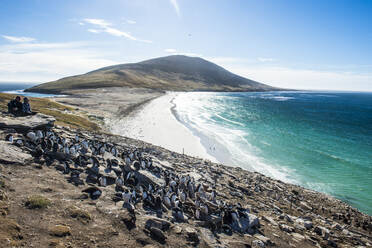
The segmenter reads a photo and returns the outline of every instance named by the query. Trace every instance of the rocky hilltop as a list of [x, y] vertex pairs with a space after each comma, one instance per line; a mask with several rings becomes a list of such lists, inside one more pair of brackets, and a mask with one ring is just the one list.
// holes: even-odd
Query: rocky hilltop
[[372, 217], [364, 214], [344, 203], [329, 196], [266, 177], [260, 174], [222, 165], [176, 153], [147, 143], [119, 136], [69, 128], [53, 125], [53, 117], [35, 115], [31, 126], [26, 117], [16, 119], [2, 113], [0, 122], [0, 247], [190, 247], [371, 247]]
[[116, 65], [103, 68], [80, 75], [63, 78], [59, 80], [42, 84], [26, 90], [31, 92], [52, 93], [61, 93], [68, 90], [85, 89], [92, 89], [108, 87], [120, 87], [143, 88], [159, 90], [182, 91], [266, 91], [279, 90], [279, 89], [236, 75], [213, 63], [198, 57], [191, 57], [179, 55], [175, 55], [165, 57], [157, 58], [136, 63]]

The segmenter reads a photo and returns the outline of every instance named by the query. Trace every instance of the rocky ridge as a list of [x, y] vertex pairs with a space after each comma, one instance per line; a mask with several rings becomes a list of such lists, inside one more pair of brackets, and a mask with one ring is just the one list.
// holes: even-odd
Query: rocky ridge
[[[117, 183], [111, 184], [101, 180], [89, 181], [88, 173], [81, 173], [80, 180], [72, 180], [72, 172], [66, 173], [66, 156], [61, 154], [52, 161], [38, 156], [25, 144], [33, 138], [26, 134], [32, 127], [15, 130], [12, 122], [7, 116], [2, 116], [1, 123], [8, 123], [1, 126], [0, 135], [0, 209], [2, 220], [0, 226], [0, 246], [71, 247], [136, 247], [140, 246], [153, 247], [185, 247], [190, 246], [209, 247], [371, 247], [372, 218], [338, 200], [326, 195], [266, 177], [258, 173], [249, 172], [239, 168], [230, 167], [183, 155], [140, 141], [118, 136], [51, 126], [47, 118], [36, 116], [34, 123], [38, 123], [35, 133], [39, 130], [49, 130], [70, 142], [78, 137], [83, 140], [104, 143], [116, 148], [119, 154], [123, 151], [140, 151], [147, 159], [151, 160], [154, 167], [180, 175], [194, 177], [195, 183], [203, 186], [205, 193], [216, 192], [216, 201], [239, 207], [247, 211], [245, 217], [235, 221], [230, 221], [228, 226], [224, 226], [228, 221], [217, 215], [212, 218], [195, 217], [194, 213], [185, 212], [183, 221], [176, 217], [171, 206], [162, 206], [161, 213], [150, 208], [140, 201], [130, 206], [123, 204], [123, 199], [114, 199], [118, 192]], [[137, 171], [135, 163], [127, 165], [125, 159], [114, 157], [125, 169], [134, 173], [136, 178], [145, 185], [155, 185], [164, 186], [164, 179], [152, 171], [141, 168]], [[34, 209], [25, 203], [36, 194], [39, 198], [39, 208]], [[101, 162], [113, 158], [111, 151], [104, 151]], [[90, 188], [101, 192], [98, 198], [92, 197]], [[124, 184], [120, 186], [125, 190], [130, 186]], [[13, 140], [8, 140], [11, 133]], [[107, 164], [101, 169], [108, 169]], [[211, 214], [213, 206], [209, 206]]]

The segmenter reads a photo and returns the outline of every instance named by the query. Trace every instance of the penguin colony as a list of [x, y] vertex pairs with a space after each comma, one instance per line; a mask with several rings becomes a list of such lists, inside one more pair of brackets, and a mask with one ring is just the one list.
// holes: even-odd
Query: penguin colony
[[[82, 192], [87, 193], [91, 199], [96, 200], [102, 195], [102, 187], [113, 185], [116, 193], [111, 197], [115, 204], [120, 204], [133, 215], [140, 202], [143, 208], [147, 211], [162, 218], [163, 214], [170, 211], [174, 222], [187, 222], [191, 219], [200, 221], [212, 231], [223, 232], [230, 234], [235, 231], [243, 233], [255, 231], [250, 228], [258, 227], [258, 219], [239, 204], [230, 204], [218, 199], [216, 191], [204, 184], [200, 183], [188, 175], [180, 175], [169, 169], [165, 169], [159, 166], [155, 166], [151, 157], [143, 149], [123, 147], [90, 139], [84, 139], [82, 135], [77, 135], [67, 138], [52, 130], [35, 130], [22, 134], [8, 134], [5, 140], [26, 150], [34, 157], [35, 161], [45, 162], [49, 166], [54, 165], [56, 169], [69, 176], [68, 181], [76, 185], [89, 185]], [[153, 182], [143, 175], [144, 171], [150, 173], [155, 177], [161, 179], [161, 184]], [[85, 177], [81, 177], [85, 173]]]

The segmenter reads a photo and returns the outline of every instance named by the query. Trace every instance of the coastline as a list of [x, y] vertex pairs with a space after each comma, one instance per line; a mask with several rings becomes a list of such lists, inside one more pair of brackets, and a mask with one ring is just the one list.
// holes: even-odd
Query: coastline
[[116, 119], [112, 119], [108, 124], [111, 133], [145, 141], [165, 148], [175, 152], [209, 160], [214, 162], [218, 162], [217, 159], [209, 154], [206, 149], [201, 143], [200, 138], [194, 135], [188, 128], [178, 121], [175, 113], [173, 99], [180, 93], [168, 92], [166, 94], [150, 100], [140, 105], [142, 108], [135, 108], [130, 112]]
[[[209, 224], [191, 217], [186, 223], [172, 222], [172, 211], [166, 211], [160, 220], [140, 205], [136, 206], [136, 229], [126, 228], [122, 221], [127, 220], [121, 204], [114, 203], [112, 197], [115, 193], [115, 185], [100, 187], [103, 193], [100, 199], [93, 201], [77, 198], [87, 185], [74, 186], [56, 170], [58, 163], [48, 166], [44, 163], [37, 164], [30, 162], [24, 163], [21, 167], [13, 163], [21, 156], [30, 154], [3, 141], [0, 145], [4, 147], [2, 155], [6, 157], [7, 164], [0, 161], [0, 171], [7, 175], [6, 183], [14, 190], [8, 190], [9, 198], [17, 200], [9, 202], [12, 206], [9, 219], [21, 217], [30, 221], [21, 224], [31, 231], [34, 226], [43, 225], [42, 232], [37, 231], [37, 237], [42, 237], [51, 226], [64, 224], [70, 226], [72, 235], [69, 241], [78, 245], [81, 239], [88, 243], [94, 237], [96, 243], [104, 246], [122, 244], [128, 241], [128, 236], [132, 241], [127, 247], [138, 247], [138, 238], [151, 245], [158, 243], [145, 234], [147, 220], [169, 221], [170, 229], [162, 231], [170, 247], [176, 247], [180, 242], [187, 243], [191, 232], [201, 245], [207, 244], [206, 247], [215, 247], [222, 244], [222, 247], [244, 247], [261, 241], [265, 246], [289, 247], [339, 247], [369, 247], [372, 242], [370, 235], [372, 217], [361, 212], [357, 209], [329, 195], [271, 178], [260, 173], [248, 171], [239, 167], [233, 167], [181, 154], [141, 140], [107, 133], [96, 133], [57, 126], [53, 130], [71, 140], [78, 134], [85, 139], [114, 144], [121, 151], [125, 149], [139, 149], [152, 158], [154, 165], [181, 175], [189, 175], [209, 190], [214, 189], [219, 200], [225, 201], [229, 204], [242, 204], [257, 221], [256, 231], [242, 234], [234, 232], [228, 235], [221, 231], [215, 231]], [[125, 109], [132, 105], [132, 111], [124, 111], [126, 118], [135, 118], [147, 109], [153, 115], [156, 110], [167, 110], [166, 115], [173, 118], [171, 123], [176, 123], [187, 130], [176, 118], [171, 111], [172, 107], [172, 95], [160, 95], [151, 100], [148, 94], [148, 101], [141, 104], [137, 96], [133, 95], [137, 104], [126, 105]], [[32, 213], [33, 218], [29, 218], [30, 212], [23, 209], [25, 197], [37, 193], [51, 200], [52, 205], [41, 219], [42, 211]], [[75, 205], [80, 209], [88, 212], [92, 217], [89, 225], [83, 224], [58, 211], [71, 205]], [[151, 110], [150, 106], [158, 105], [155, 101], [164, 101], [167, 108], [157, 108]], [[114, 232], [119, 234], [108, 242], [106, 237]], [[112, 108], [106, 115], [114, 119], [116, 116]], [[84, 230], [78, 241], [75, 237], [75, 233]], [[16, 153], [9, 153], [9, 147], [20, 150]], [[6, 133], [1, 130], [0, 134], [4, 141]], [[138, 174], [153, 175], [140, 170]], [[24, 241], [30, 243], [30, 238], [26, 235]], [[40, 180], [40, 169], [42, 169], [43, 180]], [[161, 114], [157, 113], [160, 120], [164, 122]], [[44, 247], [48, 243], [43, 243], [37, 247]], [[149, 122], [143, 124], [150, 128]], [[103, 230], [96, 230], [97, 225]], [[98, 237], [97, 232], [104, 233]], [[25, 170], [28, 176], [25, 181]], [[121, 107], [117, 105], [116, 112]], [[45, 221], [46, 217], [52, 217]], [[177, 137], [172, 137], [177, 141]]]
[[[168, 92], [150, 91], [142, 89], [121, 90], [117, 88], [110, 89], [101, 89], [91, 90], [87, 92], [75, 91], [70, 94], [65, 98], [55, 98], [56, 101], [62, 103], [72, 103], [72, 106], [80, 106], [79, 103], [83, 102], [81, 110], [86, 112], [91, 120], [98, 122], [105, 133], [110, 133], [143, 141], [162, 147], [176, 153], [183, 154], [242, 169], [253, 172], [257, 172], [277, 180], [296, 185], [301, 185], [293, 175], [259, 162], [260, 167], [256, 168], [257, 165], [249, 163], [239, 163], [234, 160], [233, 151], [228, 147], [219, 144], [220, 138], [208, 134], [208, 130], [200, 131], [186, 120], [182, 120], [182, 115], [177, 112], [175, 98], [181, 94], [187, 94], [187, 92]], [[90, 104], [98, 97], [104, 104], [98, 106]], [[110, 110], [111, 105], [107, 104], [113, 97], [118, 104]], [[305, 188], [321, 193], [331, 194], [312, 187]], [[159, 105], [157, 102], [164, 97], [167, 98], [165, 102]], [[217, 151], [209, 150], [207, 147], [215, 147]], [[157, 117], [153, 119], [154, 113], [160, 113]]]
[[[273, 167], [263, 161], [255, 159], [256, 163], [249, 163], [243, 164], [233, 160], [233, 151], [219, 143], [220, 139], [208, 134], [208, 130], [201, 131], [186, 120], [183, 120], [184, 116], [177, 112], [176, 99], [181, 94], [188, 94], [186, 93], [167, 93], [167, 105], [159, 104], [157, 99], [147, 104], [142, 104], [142, 110], [131, 114], [133, 115], [124, 117], [121, 123], [117, 123], [116, 128], [112, 133], [123, 135], [128, 137], [145, 141], [165, 148], [175, 152], [209, 160], [215, 162], [230, 166], [237, 167], [254, 172], [258, 172], [271, 178], [295, 185], [304, 186], [295, 174], [291, 174], [283, 169]], [[333, 194], [315, 187], [305, 186], [306, 188], [339, 198]], [[160, 112], [164, 114], [161, 118], [153, 118], [153, 114]], [[126, 132], [121, 133], [120, 128], [126, 126], [128, 127]], [[176, 138], [172, 139], [159, 138], [168, 135]], [[177, 141], [183, 139], [182, 146]], [[214, 146], [217, 149], [207, 149]], [[167, 134], [164, 132], [172, 129]]]

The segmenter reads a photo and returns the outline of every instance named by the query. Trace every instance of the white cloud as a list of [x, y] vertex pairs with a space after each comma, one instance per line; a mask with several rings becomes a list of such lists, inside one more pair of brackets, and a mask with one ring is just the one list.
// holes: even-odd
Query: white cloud
[[3, 35], [2, 37], [6, 39], [11, 42], [16, 43], [25, 43], [35, 41], [35, 39], [30, 37], [17, 37], [13, 36]]
[[259, 60], [257, 61], [264, 62], [272, 62], [277, 61], [277, 60], [273, 58], [268, 58], [261, 57], [257, 58]]
[[179, 6], [177, 0], [170, 0], [170, 2], [174, 8], [178, 16], [180, 17], [180, 15], [181, 15]]
[[137, 41], [147, 43], [152, 43], [152, 41], [148, 40], [140, 39], [135, 37], [128, 32], [125, 32], [120, 30], [113, 27], [111, 23], [106, 21], [107, 20], [99, 19], [93, 19], [87, 18], [89, 19], [84, 19], [84, 22], [95, 26], [100, 29], [88, 29], [88, 32], [97, 33], [102, 33], [102, 32], [118, 37], [123, 37], [133, 41]]
[[96, 29], [89, 29], [86, 31], [93, 33], [99, 33], [102, 32]]
[[250, 79], [277, 87], [293, 89], [303, 89], [326, 90], [337, 90], [360, 91], [372, 91], [372, 73], [354, 73], [330, 71], [326, 71], [303, 69], [296, 69], [285, 67], [272, 67], [250, 66], [240, 66], [232, 65], [234, 66], [224, 65], [226, 69], [230, 70], [232, 72]]
[[84, 22], [91, 24], [96, 25], [103, 28], [106, 27], [111, 26], [112, 24], [102, 19], [92, 19], [86, 18], [88, 19], [84, 19]]
[[4, 45], [0, 46], [0, 81], [44, 82], [58, 79], [62, 77], [85, 73], [92, 70], [109, 65], [118, 64], [118, 62], [106, 58], [108, 55], [102, 52], [93, 47], [91, 43], [83, 42], [70, 42], [66, 43], [40, 43], [20, 44]]
[[80, 22], [78, 22], [79, 25], [84, 26], [85, 24], [86, 23]]
[[171, 48], [167, 48], [169, 49], [166, 49], [163, 51], [172, 55], [183, 55], [193, 57], [202, 57], [202, 55], [201, 54], [186, 52], [180, 52], [175, 49]]
[[136, 24], [136, 21], [132, 20], [127, 20], [126, 22], [129, 24]]
[[244, 63], [248, 63], [257, 62], [256, 60], [248, 59], [248, 58], [230, 57], [207, 57], [206, 59], [218, 64], [221, 63], [235, 64], [240, 63], [238, 64]]
[[178, 51], [175, 49], [170, 48], [168, 49], [163, 50], [168, 53], [175, 53]]
[[104, 29], [104, 33], [105, 32], [114, 36], [120, 37], [124, 37], [131, 40], [137, 40], [137, 39], [128, 33], [126, 32], [121, 31], [117, 29], [109, 27], [107, 27]]

